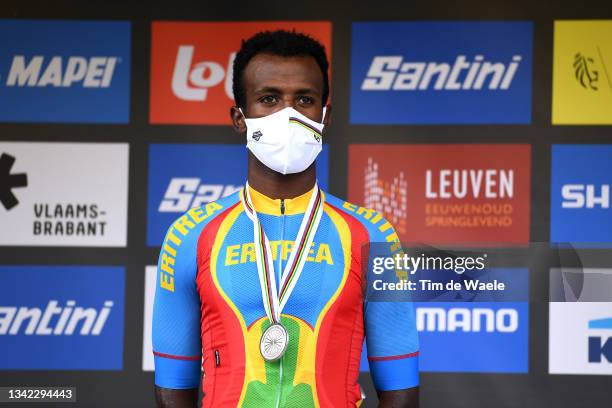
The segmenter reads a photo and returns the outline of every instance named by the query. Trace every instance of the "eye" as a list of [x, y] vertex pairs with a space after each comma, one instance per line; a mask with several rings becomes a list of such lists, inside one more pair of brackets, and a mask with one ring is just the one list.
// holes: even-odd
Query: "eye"
[[260, 103], [267, 104], [269, 105], [278, 102], [278, 97], [274, 95], [266, 95], [262, 97], [259, 100]]
[[298, 103], [301, 105], [312, 105], [314, 102], [314, 98], [313, 98], [309, 96], [299, 96], [298, 99]]

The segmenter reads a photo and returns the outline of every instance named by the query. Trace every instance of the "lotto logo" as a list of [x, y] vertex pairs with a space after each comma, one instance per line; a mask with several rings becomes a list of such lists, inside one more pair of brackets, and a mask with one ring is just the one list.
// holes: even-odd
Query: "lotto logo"
[[[205, 101], [209, 90], [224, 81], [224, 87], [225, 93], [228, 98], [233, 99], [232, 86], [232, 66], [236, 52], [231, 52], [226, 67], [214, 61], [204, 61], [193, 64], [192, 61], [195, 46], [187, 45], [179, 47], [172, 79], [172, 91], [177, 98], [188, 101]], [[208, 71], [208, 75], [204, 74]]]
[[319, 41], [324, 45], [331, 61], [331, 22], [235, 22], [213, 23], [178, 22], [152, 22], [152, 33], [150, 122], [156, 124], [230, 124], [229, 109], [234, 103], [232, 90], [233, 68], [233, 61], [242, 41], [261, 31], [283, 29], [306, 33]]

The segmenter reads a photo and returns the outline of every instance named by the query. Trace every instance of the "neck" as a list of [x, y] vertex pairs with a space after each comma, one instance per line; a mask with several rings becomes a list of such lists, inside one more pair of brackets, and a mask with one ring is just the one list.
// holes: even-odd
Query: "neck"
[[296, 197], [309, 191], [313, 188], [316, 181], [316, 171], [314, 163], [303, 172], [285, 175], [272, 170], [262, 164], [249, 150], [248, 155], [248, 182], [251, 187], [268, 197], [274, 199], [287, 199]]

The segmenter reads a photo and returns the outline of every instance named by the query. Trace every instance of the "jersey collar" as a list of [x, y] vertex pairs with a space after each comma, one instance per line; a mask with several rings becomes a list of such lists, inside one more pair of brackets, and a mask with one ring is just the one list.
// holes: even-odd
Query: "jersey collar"
[[[281, 199], [272, 199], [261, 193], [249, 186], [249, 192], [256, 211], [260, 213], [278, 216], [282, 215], [281, 212]], [[314, 188], [303, 194], [293, 198], [284, 199], [284, 206], [285, 208], [284, 215], [292, 215], [305, 213], [308, 206], [311, 195], [314, 190]]]

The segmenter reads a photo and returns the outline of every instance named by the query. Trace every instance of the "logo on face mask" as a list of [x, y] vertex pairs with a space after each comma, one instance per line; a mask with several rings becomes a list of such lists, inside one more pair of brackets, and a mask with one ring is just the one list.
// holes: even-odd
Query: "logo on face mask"
[[255, 141], [259, 141], [260, 139], [263, 135], [261, 131], [255, 131], [254, 133], [253, 131], [252, 137]]

